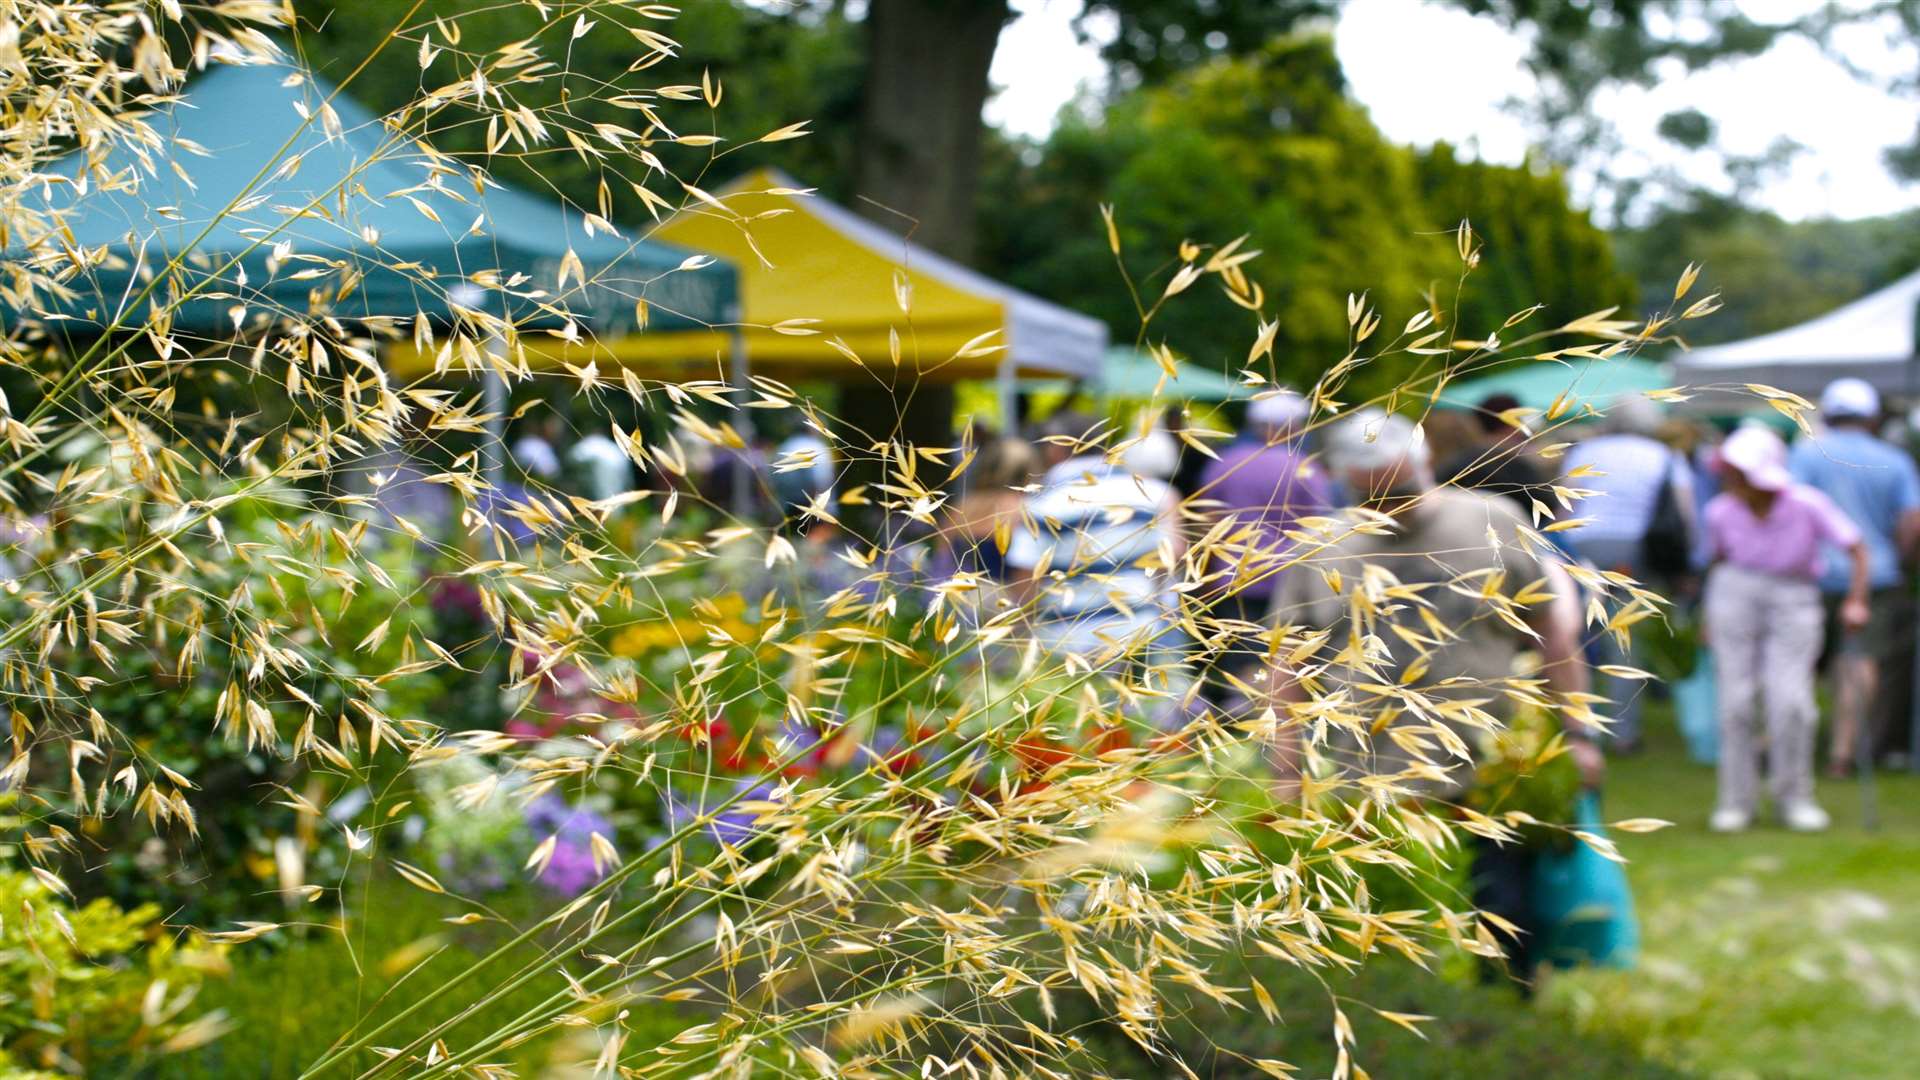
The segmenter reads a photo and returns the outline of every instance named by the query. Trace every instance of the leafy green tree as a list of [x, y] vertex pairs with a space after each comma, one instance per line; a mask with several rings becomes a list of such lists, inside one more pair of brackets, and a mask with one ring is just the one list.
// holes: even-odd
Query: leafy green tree
[[[851, 198], [865, 61], [859, 27], [836, 9], [772, 8], [724, 2], [689, 5], [671, 22], [671, 33], [691, 62], [709, 70], [717, 82], [719, 106], [710, 113], [704, 103], [653, 102], [657, 114], [682, 135], [719, 135], [723, 141], [711, 147], [674, 145], [654, 130], [652, 151], [679, 177], [698, 177], [714, 185], [760, 164], [775, 163], [839, 199]], [[353, 80], [353, 94], [379, 110], [394, 109], [457, 77], [444, 57], [423, 70], [410, 43], [426, 31], [436, 46], [476, 56], [535, 33], [544, 21], [532, 6], [517, 4], [476, 9], [466, 0], [430, 0], [406, 23], [394, 6], [340, 0], [299, 0], [299, 45], [318, 74], [339, 80], [366, 57], [368, 43], [404, 27], [409, 41], [390, 49]], [[555, 140], [528, 153], [497, 154], [487, 164], [498, 176], [592, 209], [598, 205], [606, 161], [589, 161], [564, 142]], [[640, 52], [628, 31], [602, 15], [569, 41], [542, 43], [573, 71], [610, 77], [626, 70]], [[612, 104], [606, 95], [567, 101], [558, 79], [517, 88], [516, 94], [532, 108], [566, 108], [582, 120], [640, 131], [649, 127], [644, 114]], [[487, 128], [479, 113], [463, 126], [436, 122], [436, 147], [480, 159], [486, 150]], [[611, 221], [631, 225], [647, 222], [651, 214], [632, 189], [610, 185]], [[756, 145], [758, 137], [799, 121], [808, 121], [809, 138]], [[677, 202], [683, 197], [676, 185], [660, 186], [659, 175], [633, 171], [625, 179], [653, 186], [661, 197]], [[443, 15], [447, 26], [457, 28], [458, 42], [449, 42], [434, 22]]]
[[1724, 306], [1711, 318], [1687, 325], [1687, 338], [1696, 345], [1733, 340], [1786, 327], [1819, 315], [1879, 287], [1920, 265], [1920, 211], [1854, 221], [1817, 220], [1795, 223], [1720, 196], [1697, 192], [1685, 202], [1657, 211], [1645, 225], [1617, 232], [1617, 247], [1623, 268], [1639, 280], [1643, 294], [1656, 299], [1665, 294], [1690, 260], [1704, 266], [1698, 291], [1719, 291]]
[[[894, 229], [910, 223], [915, 240], [964, 262], [973, 262], [985, 234], [975, 213], [980, 196], [983, 127], [980, 118], [990, 87], [988, 75], [1001, 32], [1013, 16], [1007, 0], [888, 0], [867, 6], [865, 95], [860, 113], [858, 155], [853, 163], [860, 211]], [[1119, 22], [1120, 34], [1104, 54], [1118, 65], [1121, 82], [1162, 79], [1217, 56], [1261, 48], [1270, 37], [1291, 30], [1301, 18], [1330, 12], [1326, 0], [1267, 0], [1254, 4], [1201, 0], [1091, 0], [1082, 18], [1105, 16]], [[851, 415], [894, 417], [910, 441], [944, 442], [954, 406], [951, 386], [886, 387], [863, 384], [843, 397], [843, 410]], [[1086, 237], [1096, 237], [1099, 231], [1083, 216]]]
[[[1463, 161], [1448, 147], [1421, 154], [1389, 142], [1348, 94], [1329, 39], [1316, 36], [1280, 39], [1256, 57], [1216, 62], [1119, 101], [1100, 122], [1070, 121], [1023, 161], [1018, 147], [1003, 147], [995, 157], [982, 214], [983, 251], [989, 269], [1021, 286], [1106, 319], [1120, 341], [1135, 335], [1140, 316], [1121, 284], [1099, 222], [1098, 203], [1114, 206], [1126, 266], [1149, 304], [1179, 267], [1179, 244], [1221, 245], [1249, 233], [1240, 250], [1262, 252], [1244, 270], [1265, 289], [1267, 318], [1279, 318], [1275, 375], [1297, 383], [1310, 381], [1349, 350], [1346, 297], [1367, 289], [1394, 328], [1434, 298], [1444, 312], [1453, 306], [1461, 271], [1452, 233], [1461, 218], [1473, 219], [1489, 257], [1466, 285], [1459, 329], [1477, 337], [1495, 331], [1509, 314], [1538, 302], [1568, 316], [1631, 299], [1631, 284], [1613, 269], [1606, 236], [1570, 204], [1558, 175]], [[1256, 316], [1220, 293], [1180, 297], [1150, 324], [1148, 334], [1214, 370], [1238, 371]]]
[[1483, 258], [1457, 299], [1459, 333], [1477, 339], [1498, 329], [1512, 314], [1538, 303], [1543, 310], [1524, 326], [1530, 330], [1559, 324], [1603, 307], [1617, 305], [1630, 308], [1638, 295], [1656, 296], [1670, 289], [1678, 270], [1663, 285], [1639, 290], [1631, 276], [1616, 267], [1611, 238], [1587, 213], [1574, 207], [1562, 173], [1533, 161], [1517, 167], [1463, 159], [1455, 148], [1442, 142], [1417, 157], [1420, 188], [1430, 218], [1440, 221], [1468, 219], [1481, 242]]
[[[1642, 178], [1615, 175], [1609, 163], [1622, 143], [1610, 124], [1590, 108], [1594, 95], [1611, 85], [1653, 86], [1676, 63], [1689, 71], [1763, 54], [1786, 38], [1812, 42], [1864, 81], [1895, 94], [1911, 95], [1920, 85], [1920, 70], [1889, 74], [1865, 71], [1846, 53], [1837, 32], [1849, 27], [1878, 27], [1893, 41], [1920, 36], [1920, 4], [1912, 0], [1871, 0], [1850, 4], [1807, 5], [1792, 13], [1773, 6], [1705, 0], [1454, 0], [1460, 7], [1525, 32], [1530, 45], [1526, 66], [1539, 82], [1541, 92], [1530, 104], [1549, 155], [1558, 162], [1584, 164], [1616, 199], [1615, 218], [1623, 218], [1651, 188], [1671, 200], [1686, 194], [1663, 177], [1651, 186]], [[1660, 134], [1689, 149], [1716, 148], [1712, 121], [1695, 110], [1682, 110], [1662, 119]], [[1886, 153], [1889, 168], [1910, 179], [1920, 179], [1920, 135]], [[1763, 167], [1785, 147], [1776, 147], [1754, 161], [1729, 156], [1730, 172]]]
[[1255, 54], [1273, 39], [1290, 33], [1308, 19], [1331, 17], [1338, 9], [1332, 0], [1265, 0], [1259, 3], [1237, 3], [1230, 0], [1095, 0], [1084, 7], [1076, 25], [1084, 35], [1101, 20], [1113, 24], [1116, 31], [1102, 46], [1102, 57], [1113, 67], [1116, 85], [1127, 87], [1157, 83], [1213, 59]]

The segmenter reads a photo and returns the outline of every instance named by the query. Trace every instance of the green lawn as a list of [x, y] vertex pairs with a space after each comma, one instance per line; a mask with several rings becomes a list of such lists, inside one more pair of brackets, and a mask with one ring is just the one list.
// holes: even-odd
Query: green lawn
[[[1837, 823], [1830, 834], [1802, 837], [1768, 823], [1735, 838], [1710, 835], [1704, 826], [1713, 798], [1713, 770], [1688, 763], [1664, 712], [1655, 710], [1651, 750], [1613, 763], [1605, 809], [1608, 820], [1659, 816], [1677, 824], [1656, 834], [1615, 836], [1629, 859], [1642, 924], [1643, 962], [1631, 972], [1580, 972], [1556, 976], [1531, 1008], [1509, 992], [1383, 970], [1343, 990], [1381, 1007], [1437, 1015], [1425, 1043], [1358, 1014], [1362, 1060], [1379, 1076], [1667, 1076], [1659, 1064], [1702, 1078], [1901, 1077], [1920, 1075], [1920, 835], [1920, 776], [1880, 776], [1881, 828], [1862, 830], [1859, 784], [1823, 782], [1820, 796]], [[333, 938], [241, 953], [235, 979], [210, 988], [211, 1004], [227, 1009], [240, 1024], [219, 1044], [159, 1071], [166, 1076], [288, 1076], [362, 1015], [381, 1015], [410, 993], [385, 970], [393, 955], [422, 940], [449, 950], [434, 963], [444, 975], [490, 944], [485, 933], [451, 930], [433, 899], [402, 892], [384, 904], [359, 968]], [[1271, 1046], [1320, 1076], [1331, 1044], [1322, 992], [1308, 986], [1286, 1004], [1291, 1028]], [[475, 1023], [481, 1029], [531, 1004], [533, 996], [488, 1007]], [[1212, 1032], [1230, 1045], [1259, 1045], [1261, 1038], [1222, 1029]], [[1242, 1076], [1232, 1062], [1214, 1061], [1213, 1076]], [[1131, 1076], [1123, 1055], [1116, 1048], [1115, 1069]], [[1222, 1013], [1223, 1026], [1246, 1020]]]
[[1836, 823], [1826, 835], [1792, 835], [1769, 821], [1742, 835], [1726, 837], [1705, 830], [1714, 794], [1713, 769], [1688, 762], [1666, 711], [1650, 713], [1651, 748], [1639, 757], [1614, 761], [1607, 790], [1607, 818], [1660, 817], [1676, 825], [1656, 834], [1621, 837], [1642, 920], [1643, 954], [1640, 969], [1625, 973], [1582, 973], [1563, 977], [1546, 993], [1546, 1008], [1567, 1010], [1589, 1029], [1625, 1036], [1654, 1056], [1707, 1077], [1908, 1077], [1920, 1075], [1920, 778], [1908, 773], [1878, 776], [1879, 829], [1863, 830], [1860, 783], [1822, 781], [1819, 796]]
[[[503, 941], [507, 932], [492, 922], [454, 928], [443, 920], [470, 910], [471, 906], [400, 885], [377, 886], [360, 904], [371, 917], [353, 925], [351, 950], [338, 933], [322, 932], [243, 946], [235, 951], [232, 977], [208, 983], [201, 1004], [227, 1014], [232, 1028], [220, 1039], [192, 1053], [161, 1060], [148, 1075], [155, 1080], [265, 1080], [296, 1076], [322, 1056], [346, 1033], [391, 1017], [422, 993], [465, 970]], [[482, 1002], [446, 1038], [454, 1046], [505, 1026], [566, 985], [556, 977], [539, 978], [511, 995]], [[560, 1045], [565, 1039], [543, 1038], [495, 1057], [521, 1066], [523, 1076], [544, 1076], [554, 1059], [591, 1058], [597, 1045]], [[485, 987], [504, 981], [516, 965], [536, 958], [540, 951], [527, 946], [509, 956], [494, 975], [451, 993], [451, 1000], [431, 1011], [432, 1018], [447, 1016], [452, 1006], [475, 1004]], [[637, 1038], [666, 1039], [682, 1025], [667, 1007], [636, 1010], [629, 1028], [646, 1028]], [[541, 901], [527, 892], [511, 891], [493, 898], [497, 909], [525, 919]], [[422, 1023], [410, 1023], [380, 1039], [379, 1045], [402, 1045], [425, 1029]], [[351, 1077], [379, 1060], [363, 1053], [328, 1077]]]

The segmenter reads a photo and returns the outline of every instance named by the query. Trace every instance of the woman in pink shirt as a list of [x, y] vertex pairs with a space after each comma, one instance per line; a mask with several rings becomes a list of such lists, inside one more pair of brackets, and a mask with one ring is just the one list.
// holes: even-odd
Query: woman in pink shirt
[[1784, 443], [1767, 428], [1750, 426], [1737, 429], [1720, 448], [1722, 492], [1707, 503], [1704, 516], [1712, 558], [1704, 606], [1706, 631], [1715, 652], [1720, 719], [1719, 794], [1710, 825], [1715, 831], [1734, 832], [1750, 826], [1761, 795], [1754, 735], [1756, 691], [1765, 697], [1769, 788], [1783, 823], [1800, 832], [1827, 828], [1830, 818], [1814, 799], [1812, 754], [1818, 717], [1813, 692], [1814, 669], [1821, 646], [1824, 619], [1819, 585], [1823, 542], [1849, 551], [1852, 561], [1851, 586], [1838, 614], [1849, 630], [1868, 623], [1868, 553], [1859, 529], [1822, 491], [1792, 481]]

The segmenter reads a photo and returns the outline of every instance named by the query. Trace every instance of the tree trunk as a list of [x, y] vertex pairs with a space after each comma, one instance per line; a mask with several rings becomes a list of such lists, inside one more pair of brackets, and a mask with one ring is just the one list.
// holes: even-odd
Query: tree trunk
[[[989, 89], [988, 73], [1001, 30], [1010, 17], [1007, 0], [872, 0], [867, 16], [868, 70], [857, 155], [856, 210], [866, 217], [950, 258], [966, 263], [972, 257], [983, 108]], [[855, 383], [842, 396], [842, 414], [875, 438], [895, 437], [924, 446], [951, 445], [954, 395], [950, 384], [920, 383], [905, 363], [890, 387]]]

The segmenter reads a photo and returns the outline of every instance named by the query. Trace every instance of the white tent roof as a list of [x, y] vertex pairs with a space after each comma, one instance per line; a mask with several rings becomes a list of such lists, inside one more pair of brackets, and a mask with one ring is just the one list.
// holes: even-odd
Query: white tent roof
[[1919, 270], [1871, 294], [1799, 325], [1740, 341], [1695, 349], [1675, 358], [1676, 380], [1687, 384], [1760, 382], [1811, 397], [1834, 378], [1851, 375], [1869, 380], [1885, 392], [1903, 392], [1910, 387], [1916, 353], [1916, 315], [1920, 305], [1920, 274]]

